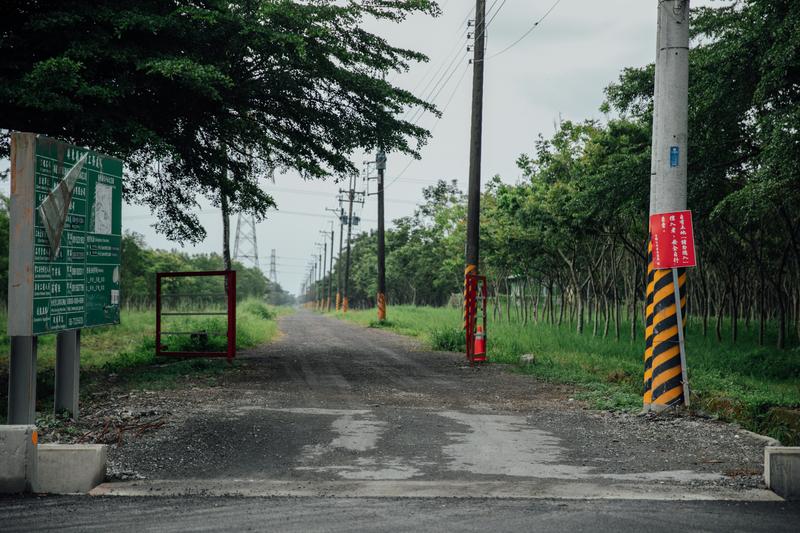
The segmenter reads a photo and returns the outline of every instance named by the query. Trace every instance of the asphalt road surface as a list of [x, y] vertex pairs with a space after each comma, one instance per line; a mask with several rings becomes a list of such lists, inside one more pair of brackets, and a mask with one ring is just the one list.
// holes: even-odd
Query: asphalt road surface
[[0, 500], [0, 530], [210, 530], [233, 529], [306, 531], [535, 530], [655, 530], [796, 531], [800, 520], [800, 507], [784, 502], [762, 486], [763, 441], [733, 426], [707, 419], [678, 416], [649, 417], [593, 411], [581, 403], [572, 388], [543, 383], [498, 365], [470, 368], [459, 354], [429, 353], [409, 339], [301, 311], [281, 320], [282, 338], [270, 345], [241, 354], [242, 364], [213, 386], [199, 384], [177, 390], [114, 394], [115, 402], [143, 413], [158, 413], [166, 423], [157, 430], [129, 438], [110, 450], [111, 480], [84, 497], [8, 498]]

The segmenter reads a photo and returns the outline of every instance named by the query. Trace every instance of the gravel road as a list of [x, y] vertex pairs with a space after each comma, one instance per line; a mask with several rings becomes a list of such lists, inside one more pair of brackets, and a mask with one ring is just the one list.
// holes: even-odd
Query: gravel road
[[752, 489], [761, 486], [763, 443], [730, 425], [711, 420], [670, 416], [653, 418], [591, 410], [573, 400], [571, 388], [544, 383], [496, 365], [470, 368], [459, 354], [430, 353], [408, 338], [301, 311], [281, 319], [282, 337], [273, 344], [241, 354], [245, 364], [235, 372], [228, 373], [219, 386], [140, 394], [127, 398], [131, 411], [170, 413], [165, 426], [111, 449], [113, 470], [149, 479], [232, 479], [327, 481], [345, 480], [494, 481], [545, 479], [607, 483], [634, 482], [650, 486], [713, 487]]
[[685, 416], [639, 416], [593, 410], [574, 400], [572, 387], [544, 383], [500, 365], [469, 367], [460, 354], [430, 353], [412, 339], [302, 311], [280, 319], [281, 337], [274, 343], [239, 354], [239, 365], [214, 383], [196, 383], [173, 390], [125, 392], [114, 389], [84, 406], [88, 420], [102, 420], [104, 413], [115, 413], [147, 431], [128, 431], [109, 450], [111, 478], [89, 497], [0, 498], [0, 523], [9, 531], [32, 525], [37, 529], [201, 530], [206, 529], [273, 529], [293, 531], [430, 530], [586, 530], [606, 527], [618, 530], [790, 530], [800, 515], [798, 505], [783, 502], [762, 486], [763, 441], [724, 422]]

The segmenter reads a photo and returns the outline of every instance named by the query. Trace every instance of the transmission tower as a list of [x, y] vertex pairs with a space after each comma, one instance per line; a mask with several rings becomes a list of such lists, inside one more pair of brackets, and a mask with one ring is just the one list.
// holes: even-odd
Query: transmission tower
[[237, 223], [234, 248], [234, 259], [247, 266], [251, 266], [256, 268], [260, 268], [258, 254], [258, 250], [256, 234], [256, 222], [254, 216], [243, 215], [239, 212]]
[[271, 249], [270, 261], [269, 274], [268, 278], [273, 284], [277, 284], [277, 279], [276, 256], [276, 249]]

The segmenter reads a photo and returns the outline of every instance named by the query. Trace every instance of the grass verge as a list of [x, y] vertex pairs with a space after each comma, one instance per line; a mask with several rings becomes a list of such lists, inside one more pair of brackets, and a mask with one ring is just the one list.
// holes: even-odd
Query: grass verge
[[[236, 360], [231, 366], [223, 359], [186, 359], [155, 357], [155, 310], [147, 311], [122, 311], [120, 325], [83, 329], [81, 335], [81, 393], [87, 394], [111, 381], [129, 389], [166, 389], [188, 379], [214, 382], [219, 375], [237, 366]], [[237, 307], [237, 349], [245, 349], [271, 341], [278, 333], [276, 318], [280, 315], [292, 312], [289, 308], [275, 308], [252, 298], [239, 303]], [[225, 340], [212, 334], [225, 329], [224, 317], [212, 319], [182, 319], [164, 324], [164, 328], [179, 331], [206, 332], [210, 335], [178, 336], [164, 338], [170, 349], [210, 351], [223, 348]], [[41, 410], [48, 411], [53, 395], [55, 355], [55, 335], [44, 335], [39, 337], [37, 360], [37, 399]], [[7, 405], [9, 340], [3, 327], [0, 336], [0, 422], [5, 421]], [[5, 325], [6, 317], [0, 317]]]
[[[687, 353], [693, 404], [704, 411], [723, 420], [740, 423], [745, 428], [769, 435], [788, 445], [800, 445], [800, 347], [784, 350], [757, 346], [755, 332], [743, 328], [738, 343], [718, 342], [713, 336], [703, 337], [698, 325], [691, 323], [687, 330]], [[489, 320], [487, 343], [490, 361], [516, 365], [517, 370], [547, 381], [580, 385], [583, 389], [578, 398], [588, 401], [594, 408], [636, 411], [641, 408], [643, 341], [615, 340], [612, 333], [610, 337], [592, 336], [590, 324], [582, 335], [569, 325], [555, 326], [540, 323], [524, 325], [512, 319], [511, 323]], [[396, 306], [389, 309], [389, 322], [380, 325], [375, 319], [375, 310], [353, 311], [337, 317], [371, 327], [379, 327], [423, 339], [433, 350], [464, 351], [460, 309]], [[535, 356], [535, 364], [522, 366], [518, 363], [520, 355], [529, 353]]]

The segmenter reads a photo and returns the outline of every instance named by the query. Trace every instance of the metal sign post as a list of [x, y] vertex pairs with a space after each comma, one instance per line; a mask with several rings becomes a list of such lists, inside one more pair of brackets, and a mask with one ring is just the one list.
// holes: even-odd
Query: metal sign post
[[681, 302], [682, 302], [679, 281], [679, 273], [677, 268], [672, 268], [674, 290], [676, 305], [676, 318], [678, 334], [681, 365], [681, 370], [684, 398], [684, 403], [687, 408], [690, 404], [687, 366], [684, 336], [684, 326]]
[[61, 333], [57, 347], [55, 410], [69, 410], [75, 418], [78, 410], [79, 329], [86, 327], [119, 323], [122, 180], [123, 165], [120, 160], [40, 135], [14, 132], [11, 145], [11, 177], [8, 309], [8, 334], [11, 338], [11, 369], [9, 383], [9, 424], [29, 424], [35, 422], [36, 335]]

